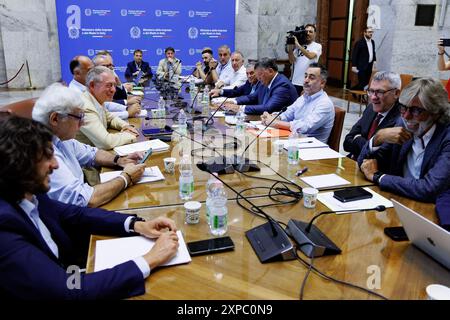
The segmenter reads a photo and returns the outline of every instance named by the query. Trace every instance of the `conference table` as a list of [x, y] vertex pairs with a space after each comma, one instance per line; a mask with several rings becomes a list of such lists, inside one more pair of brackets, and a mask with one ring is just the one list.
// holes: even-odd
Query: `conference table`
[[[298, 299], [302, 281], [308, 270], [309, 258], [299, 251], [300, 260], [296, 260], [261, 263], [245, 235], [246, 231], [267, 221], [238, 206], [235, 193], [227, 187], [228, 228], [227, 235], [231, 237], [235, 245], [234, 251], [192, 257], [191, 263], [167, 267], [162, 267], [152, 271], [146, 282], [146, 294], [131, 299], [216, 300], [285, 300]], [[313, 265], [327, 276], [371, 290], [390, 299], [426, 299], [425, 287], [436, 282], [450, 287], [450, 271], [408, 242], [395, 242], [384, 235], [384, 227], [401, 225], [392, 207], [382, 212], [370, 211], [340, 215], [335, 214], [325, 215], [316, 220], [315, 224], [342, 250], [341, 254], [314, 258]], [[202, 202], [200, 223], [192, 225], [185, 223], [185, 211], [181, 200], [178, 195], [178, 172], [173, 175], [164, 173], [166, 180], [132, 186], [102, 208], [140, 216], [148, 220], [162, 215], [174, 219], [186, 242], [212, 238], [205, 217], [205, 185], [210, 175], [194, 166], [195, 188], [193, 199]], [[274, 182], [255, 178], [262, 177], [293, 182], [302, 187], [308, 186], [295, 175], [296, 171], [306, 166], [309, 170], [303, 176], [334, 173], [356, 186], [370, 185], [353, 160], [346, 158], [302, 161], [297, 165], [288, 165], [286, 152], [272, 154], [271, 139], [259, 138], [255, 146], [258, 150], [263, 149], [265, 156], [259, 158], [260, 172], [251, 172], [244, 175], [238, 172], [219, 176], [228, 184], [239, 192], [248, 189], [244, 194], [256, 206], [272, 203], [263, 187], [270, 187]], [[313, 271], [309, 276], [304, 292], [304, 299], [380, 299], [362, 290], [335, 282]], [[286, 224], [292, 219], [308, 222], [315, 214], [329, 209], [318, 201], [315, 209], [306, 209], [302, 199], [293, 204], [266, 207], [264, 211], [275, 219]], [[431, 220], [437, 222], [433, 204], [422, 203], [381, 190], [375, 186], [369, 186], [372, 190], [389, 199], [393, 198]], [[91, 239], [86, 270], [91, 273], [94, 269], [96, 241], [111, 238], [95, 235]], [[171, 143], [170, 151], [153, 154], [147, 161], [147, 166], [157, 166], [163, 171], [163, 158], [170, 155], [175, 143]], [[142, 119], [134, 119], [135, 126], [139, 126]], [[248, 204], [240, 200], [248, 209]]]

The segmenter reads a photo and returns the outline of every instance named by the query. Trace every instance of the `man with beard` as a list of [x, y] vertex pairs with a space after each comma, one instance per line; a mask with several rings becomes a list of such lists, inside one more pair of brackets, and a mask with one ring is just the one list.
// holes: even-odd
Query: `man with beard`
[[447, 94], [440, 81], [430, 78], [420, 78], [410, 83], [402, 92], [399, 99], [400, 104], [399, 109], [401, 115], [396, 127], [379, 130], [365, 145], [358, 159], [361, 170], [368, 180], [372, 181], [384, 190], [417, 200], [427, 202], [433, 202], [440, 193], [446, 191], [450, 186], [450, 107], [447, 101]]
[[[51, 172], [59, 167], [53, 153], [52, 132], [42, 124], [28, 119], [11, 116], [5, 116], [0, 121], [0, 296], [15, 299], [41, 300], [104, 299], [121, 299], [145, 293], [145, 280], [154, 269], [167, 261], [176, 254], [178, 245], [175, 222], [162, 216], [147, 222], [133, 215], [112, 212], [95, 208], [84, 208], [52, 200], [45, 194], [49, 189]], [[157, 240], [152, 249], [143, 255], [127, 261], [112, 268], [87, 274], [79, 273], [79, 285], [72, 287], [73, 267], [85, 265], [87, 242], [91, 234], [101, 234], [107, 236], [125, 237], [139, 234]]]
[[[322, 66], [318, 64], [313, 64], [306, 70], [304, 84], [304, 94], [300, 97], [291, 105], [287, 109], [280, 117], [279, 120], [274, 121], [270, 126], [281, 129], [290, 130], [300, 135], [307, 135], [313, 137], [327, 144], [334, 122], [335, 115], [333, 103], [324, 90], [328, 74], [326, 69]], [[276, 115], [264, 112], [261, 118], [263, 124], [268, 125]]]

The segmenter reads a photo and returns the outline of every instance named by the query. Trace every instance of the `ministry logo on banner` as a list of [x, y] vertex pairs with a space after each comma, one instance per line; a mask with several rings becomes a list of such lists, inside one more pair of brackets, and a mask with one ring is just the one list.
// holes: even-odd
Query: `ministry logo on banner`
[[195, 16], [195, 11], [191, 10], [189, 10], [188, 15], [191, 19], [192, 18]]
[[162, 11], [160, 10], [155, 10], [155, 16], [157, 17], [161, 17], [162, 15]]
[[74, 26], [72, 26], [68, 28], [68, 34], [70, 39], [78, 39], [79, 37], [79, 29]]
[[194, 27], [192, 27], [188, 29], [188, 35], [190, 39], [196, 39], [198, 36], [198, 29]]
[[66, 12], [69, 16], [67, 17], [66, 24], [69, 38], [71, 39], [75, 39], [79, 38], [79, 36], [81, 25], [81, 10], [79, 6], [74, 5], [70, 5], [67, 9]]
[[190, 48], [189, 51], [189, 55], [191, 55], [191, 56], [195, 54], [195, 49], [194, 48]]
[[126, 9], [121, 9], [121, 16], [127, 16], [128, 10]]
[[95, 53], [94, 49], [88, 49], [87, 53], [89, 57], [90, 56], [94, 56], [95, 54]]
[[124, 48], [122, 52], [124, 56], [128, 56], [130, 52], [129, 49], [125, 48], [125, 50]]
[[159, 57], [160, 56], [163, 54], [163, 49], [161, 48], [157, 48], [156, 53]]
[[88, 8], [86, 9], [85, 10], [85, 15], [87, 16], [91, 16], [92, 14], [92, 10]]
[[141, 29], [139, 27], [135, 26], [133, 26], [130, 30], [130, 35], [132, 39], [139, 39], [141, 36]]

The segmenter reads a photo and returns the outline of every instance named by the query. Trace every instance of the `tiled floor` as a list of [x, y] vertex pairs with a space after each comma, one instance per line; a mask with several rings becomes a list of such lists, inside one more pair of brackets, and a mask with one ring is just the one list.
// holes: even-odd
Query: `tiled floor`
[[[14, 102], [34, 97], [37, 97], [41, 94], [42, 90], [25, 90], [23, 91], [0, 91], [0, 106], [2, 106]], [[350, 106], [350, 112], [346, 113], [343, 130], [341, 138], [341, 142], [340, 153], [346, 154], [342, 147], [342, 144], [345, 136], [349, 131], [353, 125], [359, 118], [359, 104], [352, 102]], [[335, 105], [345, 110], [347, 106], [347, 101], [338, 97], [334, 97], [330, 95], [330, 97]], [[339, 93], [336, 93], [332, 90], [330, 90], [329, 94], [339, 95]]]

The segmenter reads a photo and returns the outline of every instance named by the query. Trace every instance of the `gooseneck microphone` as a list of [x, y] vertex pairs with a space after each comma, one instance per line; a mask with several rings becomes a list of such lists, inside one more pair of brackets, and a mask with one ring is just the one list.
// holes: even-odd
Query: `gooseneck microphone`
[[312, 225], [315, 220], [321, 216], [326, 214], [339, 213], [351, 213], [367, 211], [374, 210], [380, 212], [382, 212], [386, 210], [386, 208], [384, 205], [380, 205], [374, 208], [362, 209], [349, 210], [331, 211], [325, 211], [321, 212], [313, 217], [310, 221], [308, 225], [305, 230], [306, 232], [310, 232], [311, 228]]
[[286, 230], [295, 240], [299, 244], [299, 248], [307, 257], [318, 257], [326, 255], [333, 255], [341, 253], [341, 249], [331, 240], [317, 227], [313, 223], [317, 218], [325, 214], [340, 213], [350, 213], [368, 211], [373, 210], [381, 212], [386, 210], [385, 205], [380, 205], [374, 208], [333, 211], [323, 211], [313, 217], [309, 223], [291, 219], [288, 223], [288, 226]]
[[[249, 204], [261, 214], [268, 222], [246, 231], [246, 236], [259, 259], [262, 263], [280, 260], [291, 260], [295, 258], [294, 248], [286, 232], [281, 227], [277, 221], [257, 206], [244, 196], [235, 190], [232, 186], [216, 175], [215, 177], [231, 190], [239, 197]], [[207, 171], [211, 174], [214, 172]]]

